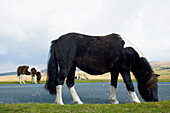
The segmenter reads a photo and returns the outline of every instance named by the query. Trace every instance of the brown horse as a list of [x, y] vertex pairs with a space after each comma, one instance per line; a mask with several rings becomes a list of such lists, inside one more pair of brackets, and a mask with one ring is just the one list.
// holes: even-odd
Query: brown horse
[[[23, 65], [25, 66], [19, 66], [17, 69], [17, 76], [19, 76], [19, 81], [21, 85], [22, 83], [25, 84], [24, 80], [23, 79], [23, 75], [31, 75], [31, 80], [33, 84], [33, 81], [36, 85], [37, 84], [36, 79], [37, 78], [38, 83], [40, 83], [41, 77], [41, 73], [39, 69], [34, 66], [29, 66]], [[22, 82], [21, 80], [22, 78]]]

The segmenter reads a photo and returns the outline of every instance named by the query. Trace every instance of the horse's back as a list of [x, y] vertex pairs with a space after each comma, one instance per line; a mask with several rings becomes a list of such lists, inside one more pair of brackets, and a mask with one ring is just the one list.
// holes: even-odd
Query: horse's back
[[70, 33], [60, 37], [60, 38], [52, 42], [55, 43], [55, 48], [54, 46], [56, 57], [59, 61], [59, 63], [60, 65], [65, 64], [70, 64], [74, 62], [78, 68], [79, 67], [82, 71], [83, 70], [91, 74], [99, 74], [104, 73], [109, 71], [117, 61], [119, 56], [121, 55], [121, 51], [123, 50], [124, 42], [121, 37], [117, 34], [112, 34], [105, 36], [91, 36], [75, 33]]
[[30, 73], [33, 68], [35, 69], [33, 70], [37, 70], [35, 71], [40, 72], [40, 68], [39, 70], [36, 66], [29, 66], [28, 70]]
[[92, 52], [91, 54], [96, 56], [95, 54], [99, 55], [101, 52], [105, 54], [105, 55], [109, 53], [112, 48], [112, 50], [117, 49], [122, 49], [124, 44], [124, 42], [120, 36], [121, 35], [116, 34], [112, 34], [105, 36], [91, 36], [75, 33], [69, 33], [67, 34], [62, 36], [58, 39], [53, 42], [57, 43], [55, 49], [57, 50], [61, 50], [59, 51], [60, 53], [62, 49], [63, 54], [65, 51], [68, 55], [69, 52], [75, 52], [75, 54], [77, 57], [85, 54], [88, 52], [88, 53]]
[[23, 74], [27, 73], [27, 71], [29, 67], [30, 66], [23, 65], [25, 66], [19, 66], [17, 69], [17, 75], [20, 76], [18, 75]]

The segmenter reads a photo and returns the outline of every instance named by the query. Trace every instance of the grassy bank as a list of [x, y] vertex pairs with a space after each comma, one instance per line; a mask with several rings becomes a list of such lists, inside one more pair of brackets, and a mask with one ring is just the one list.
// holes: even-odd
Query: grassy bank
[[162, 112], [166, 113], [170, 112], [170, 100], [166, 101], [156, 102], [143, 102], [140, 104], [131, 103], [115, 105], [109, 104], [91, 104], [75, 105], [77, 104], [71, 105], [63, 105], [65, 106], [60, 105], [45, 103], [42, 104], [38, 103], [17, 104], [0, 104], [0, 111], [1, 113], [5, 112], [9, 112], [13, 113], [18, 112], [35, 113], [46, 112], [51, 113], [55, 112], [62, 113], [71, 113], [84, 112], [88, 113], [90, 112], [103, 113], [120, 112], [118, 113], [129, 112], [146, 113], [146, 112], [149, 113], [153, 112], [154, 113], [158, 113]]

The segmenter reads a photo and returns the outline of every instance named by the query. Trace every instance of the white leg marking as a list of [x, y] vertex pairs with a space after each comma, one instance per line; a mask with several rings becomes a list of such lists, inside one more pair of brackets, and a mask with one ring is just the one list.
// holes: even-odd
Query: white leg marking
[[111, 86], [111, 91], [110, 96], [110, 100], [112, 104], [119, 104], [119, 103], [116, 98], [116, 89], [112, 84]]
[[21, 76], [20, 74], [19, 79], [20, 84], [22, 84], [21, 80]]
[[23, 84], [27, 84], [24, 82], [23, 76], [22, 74], [21, 76]]
[[83, 102], [82, 102], [77, 94], [75, 89], [74, 86], [70, 88], [69, 89], [73, 99], [73, 102], [77, 104], [83, 104]]
[[62, 98], [62, 85], [57, 85], [56, 88], [56, 98], [55, 103], [57, 104], [64, 105]]
[[31, 80], [33, 84], [33, 75], [31, 75]]
[[131, 96], [132, 102], [136, 103], [140, 103], [140, 101], [137, 96], [135, 92], [133, 92], [129, 91], [129, 92]]
[[33, 80], [34, 78], [34, 83], [37, 84], [36, 81], [36, 77], [34, 75]]

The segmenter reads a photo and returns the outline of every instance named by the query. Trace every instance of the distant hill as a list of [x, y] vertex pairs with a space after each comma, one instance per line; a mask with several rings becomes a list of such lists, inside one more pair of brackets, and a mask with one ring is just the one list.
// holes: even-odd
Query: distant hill
[[158, 62], [150, 62], [151, 65], [154, 70], [170, 70], [170, 61], [162, 61]]
[[16, 75], [18, 73], [16, 72], [8, 72], [6, 73], [1, 73], [0, 76], [12, 75]]
[[42, 68], [41, 73], [46, 73], [47, 71], [47, 69], [43, 69]]

